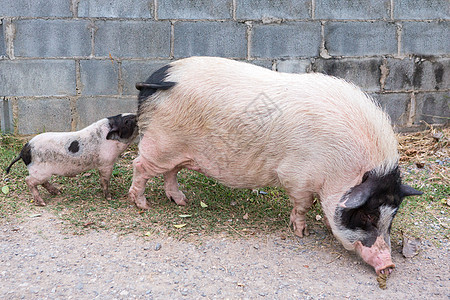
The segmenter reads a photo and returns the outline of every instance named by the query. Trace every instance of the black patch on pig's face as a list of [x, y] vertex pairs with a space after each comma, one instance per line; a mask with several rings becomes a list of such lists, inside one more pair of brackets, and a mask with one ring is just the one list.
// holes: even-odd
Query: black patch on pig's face
[[31, 147], [29, 143], [27, 142], [22, 149], [20, 153], [20, 157], [21, 157], [27, 167], [32, 161], [32, 158]]
[[127, 141], [134, 136], [136, 132], [137, 124], [136, 115], [133, 114], [125, 115], [120, 114], [115, 116], [109, 117], [108, 118], [110, 129], [105, 139], [112, 140], [117, 140], [121, 142]]
[[73, 153], [77, 153], [79, 150], [79, 142], [77, 141], [73, 141], [68, 148], [69, 151]]
[[158, 89], [166, 90], [172, 87], [176, 84], [175, 82], [165, 81], [169, 73], [170, 65], [165, 65], [156, 71], [143, 83], [137, 83], [136, 88], [140, 90], [138, 97], [138, 113], [139, 115], [140, 108], [147, 98], [154, 94]]
[[392, 221], [401, 203], [404, 196], [401, 190], [401, 183], [400, 172], [398, 167], [387, 174], [381, 176], [377, 175], [372, 172], [367, 172], [364, 176], [361, 184], [352, 188], [342, 197], [341, 201], [345, 206], [345, 202], [352, 198], [354, 194], [361, 186], [370, 190], [365, 192], [366, 199], [361, 202], [359, 206], [350, 208], [338, 206], [335, 213], [335, 221], [339, 229], [346, 232], [342, 234], [347, 237], [352, 244], [358, 240], [366, 247], [371, 247], [378, 236], [389, 236], [389, 233]]

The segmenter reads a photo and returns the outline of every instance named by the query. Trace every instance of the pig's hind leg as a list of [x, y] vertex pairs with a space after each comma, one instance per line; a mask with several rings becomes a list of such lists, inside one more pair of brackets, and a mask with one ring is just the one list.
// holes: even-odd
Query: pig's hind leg
[[32, 194], [35, 205], [41, 206], [45, 206], [46, 205], [42, 198], [41, 197], [37, 188], [37, 186], [42, 184], [48, 183], [48, 178], [42, 179], [38, 179], [32, 176], [26, 176], [25, 180]]
[[186, 205], [187, 199], [183, 193], [179, 190], [178, 185], [177, 178], [177, 174], [181, 169], [181, 167], [176, 167], [168, 172], [164, 173], [164, 186], [165, 192], [167, 197], [172, 200], [177, 204], [182, 206]]

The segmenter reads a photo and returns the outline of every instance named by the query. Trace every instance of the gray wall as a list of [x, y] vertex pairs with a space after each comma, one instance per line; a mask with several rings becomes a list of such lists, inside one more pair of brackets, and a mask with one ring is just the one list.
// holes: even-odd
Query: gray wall
[[450, 61], [450, 38], [449, 31], [450, 5], [448, 0], [241, 0], [129, 0], [113, 1], [91, 0], [24, 0], [20, 1], [0, 0], [0, 108], [1, 130], [18, 134], [31, 134], [46, 131], [66, 131], [79, 129], [100, 118], [122, 112], [133, 112], [136, 108], [135, 82], [144, 80], [157, 68], [172, 60], [195, 55], [223, 56], [249, 62], [278, 71], [298, 73], [316, 71], [343, 77], [356, 83], [381, 103], [398, 127], [414, 127], [424, 123], [443, 124], [449, 121]]

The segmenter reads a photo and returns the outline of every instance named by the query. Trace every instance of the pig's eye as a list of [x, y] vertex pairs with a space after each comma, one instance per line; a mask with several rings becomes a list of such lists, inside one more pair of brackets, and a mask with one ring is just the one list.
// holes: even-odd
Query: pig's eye
[[378, 215], [370, 210], [364, 209], [358, 208], [360, 209], [354, 209], [344, 210], [341, 217], [342, 218], [342, 222], [347, 228], [354, 229], [359, 228], [363, 230], [369, 230], [377, 226], [378, 219]]
[[371, 225], [376, 227], [377, 223], [377, 219], [376, 215], [372, 214], [362, 211], [360, 214], [360, 218], [363, 223], [367, 225]]

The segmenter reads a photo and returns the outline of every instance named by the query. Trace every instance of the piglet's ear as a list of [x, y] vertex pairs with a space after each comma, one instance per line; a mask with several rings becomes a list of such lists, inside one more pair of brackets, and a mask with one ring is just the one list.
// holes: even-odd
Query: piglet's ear
[[358, 185], [350, 189], [344, 196], [338, 206], [345, 208], [352, 209], [358, 208], [364, 205], [369, 199], [372, 195], [373, 191], [375, 190], [376, 184], [370, 175], [365, 177], [365, 181]]
[[108, 133], [106, 137], [107, 140], [119, 140], [120, 138], [120, 128], [115, 124], [114, 124]]
[[422, 195], [424, 193], [422, 192], [417, 190], [407, 185], [403, 184], [402, 184], [400, 188], [401, 193], [403, 197], [410, 196], [418, 195]]

